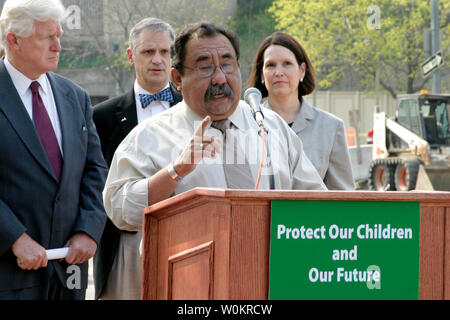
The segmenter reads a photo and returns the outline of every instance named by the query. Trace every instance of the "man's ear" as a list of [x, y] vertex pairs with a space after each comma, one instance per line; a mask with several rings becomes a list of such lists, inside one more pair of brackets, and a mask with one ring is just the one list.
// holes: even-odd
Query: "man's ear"
[[133, 52], [132, 52], [131, 48], [128, 48], [127, 51], [127, 55], [129, 63], [132, 66], [134, 66]]
[[14, 33], [10, 32], [8, 32], [6, 36], [6, 41], [11, 49], [15, 50], [19, 49], [18, 39], [16, 35]]
[[182, 78], [180, 74], [175, 68], [171, 68], [171, 78], [173, 83], [178, 91], [181, 92], [182, 88]]

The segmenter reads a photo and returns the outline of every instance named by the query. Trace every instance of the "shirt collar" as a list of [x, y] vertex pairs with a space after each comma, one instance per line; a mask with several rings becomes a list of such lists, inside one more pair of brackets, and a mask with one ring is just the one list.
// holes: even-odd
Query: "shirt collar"
[[183, 99], [180, 103], [184, 104], [183, 105], [183, 111], [187, 119], [190, 123], [198, 122], [199, 120], [200, 122], [204, 119], [194, 111], [186, 104], [184, 100]]
[[241, 100], [240, 100], [238, 105], [233, 113], [228, 118], [232, 123], [235, 127], [241, 130], [247, 130], [246, 123], [244, 120], [245, 119], [245, 115], [244, 114], [246, 110], [246, 107], [251, 114], [251, 111], [250, 106], [246, 104], [247, 103]]
[[[250, 108], [249, 106], [245, 106], [245, 102], [241, 101], [239, 101], [239, 103], [234, 112], [228, 118], [234, 126], [241, 130], [246, 130], [247, 128], [245, 127], [244, 116], [243, 112], [245, 107]], [[184, 110], [184, 113], [189, 122], [193, 123], [198, 122], [200, 122], [204, 119], [194, 111], [186, 104], [184, 100], [181, 102], [185, 105], [183, 106]], [[207, 128], [209, 128], [211, 124], [212, 123], [210, 123]]]
[[32, 80], [27, 77], [13, 66], [9, 61], [8, 57], [5, 57], [4, 63], [7, 70], [18, 93], [22, 98], [26, 93], [30, 86], [33, 81], [38, 81], [41, 89], [44, 94], [49, 94], [49, 84], [47, 80], [46, 74], [42, 74], [38, 79]]

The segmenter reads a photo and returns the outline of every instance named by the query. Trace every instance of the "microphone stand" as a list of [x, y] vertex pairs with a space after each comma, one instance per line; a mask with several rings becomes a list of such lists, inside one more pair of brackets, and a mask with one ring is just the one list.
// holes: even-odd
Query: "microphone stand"
[[244, 99], [248, 104], [252, 112], [254, 118], [258, 125], [259, 129], [259, 135], [261, 136], [263, 144], [262, 147], [262, 151], [261, 162], [257, 182], [255, 188], [256, 189], [258, 188], [261, 177], [264, 157], [267, 159], [267, 165], [270, 170], [269, 180], [270, 182], [270, 189], [273, 190], [275, 189], [275, 184], [273, 168], [271, 161], [268, 139], [265, 137], [268, 135], [268, 131], [265, 130], [263, 122], [264, 116], [260, 105], [261, 97], [261, 92], [256, 88], [248, 88], [244, 94]]
[[[264, 159], [264, 156], [267, 160], [267, 167], [269, 168], [270, 172], [269, 178], [270, 190], [275, 190], [275, 185], [274, 174], [271, 159], [269, 145], [267, 137], [268, 136], [268, 132], [264, 127], [262, 120], [259, 124], [259, 134], [262, 138], [263, 146], [263, 150], [266, 153], [262, 155], [261, 163]], [[257, 189], [259, 182], [260, 175], [258, 175], [258, 180], [256, 188]]]

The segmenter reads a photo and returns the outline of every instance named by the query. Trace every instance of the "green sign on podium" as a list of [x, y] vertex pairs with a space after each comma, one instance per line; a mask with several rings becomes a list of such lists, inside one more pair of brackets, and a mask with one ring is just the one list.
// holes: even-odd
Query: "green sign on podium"
[[329, 201], [272, 201], [269, 299], [418, 299], [419, 267], [419, 246], [420, 204], [416, 202]]

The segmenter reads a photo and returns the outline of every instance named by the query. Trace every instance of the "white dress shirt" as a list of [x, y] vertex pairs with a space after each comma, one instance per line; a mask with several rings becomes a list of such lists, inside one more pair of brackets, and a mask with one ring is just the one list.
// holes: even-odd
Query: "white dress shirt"
[[[131, 231], [139, 231], [142, 225], [142, 211], [148, 204], [148, 183], [148, 179], [177, 158], [187, 145], [195, 130], [201, 124], [202, 118], [194, 112], [182, 101], [167, 111], [145, 121], [134, 128], [118, 147], [113, 158], [103, 194], [105, 208], [108, 215], [118, 228]], [[266, 110], [264, 124], [268, 133], [267, 137], [274, 171], [275, 189], [293, 190], [326, 190], [324, 183], [311, 163], [304, 153], [301, 141], [282, 119], [274, 111]], [[244, 148], [255, 182], [261, 155], [261, 138], [258, 133], [258, 126], [252, 115], [250, 107], [242, 100], [233, 114], [229, 117], [235, 128], [233, 134], [242, 134], [239, 147]], [[196, 187], [228, 188], [220, 154], [214, 159], [203, 159], [190, 174], [184, 177], [173, 193], [178, 194]], [[259, 189], [270, 189], [268, 171], [264, 170]], [[205, 136], [222, 137], [222, 132], [209, 126], [205, 130]]]
[[[137, 112], [137, 116], [138, 124], [145, 120], [162, 112], [170, 108], [170, 103], [166, 101], [152, 101], [146, 108], [142, 108], [142, 105], [140, 99], [139, 94], [151, 94], [140, 86], [136, 79], [134, 86], [135, 97]], [[169, 82], [166, 86], [161, 90], [163, 90], [169, 87]]]
[[33, 122], [32, 98], [32, 94], [30, 86], [33, 81], [38, 81], [40, 85], [39, 92], [53, 127], [59, 146], [62, 155], [63, 155], [62, 146], [62, 137], [61, 128], [56, 105], [52, 89], [46, 74], [42, 74], [37, 80], [31, 80], [15, 68], [9, 61], [7, 56], [4, 61], [6, 69], [7, 70], [28, 114]]

